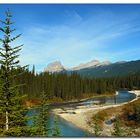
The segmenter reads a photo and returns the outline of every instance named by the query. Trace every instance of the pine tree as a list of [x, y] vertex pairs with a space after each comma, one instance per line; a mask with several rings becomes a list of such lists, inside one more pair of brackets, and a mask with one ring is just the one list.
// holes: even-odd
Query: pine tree
[[35, 75], [35, 65], [33, 65], [32, 72], [33, 75]]
[[57, 137], [61, 136], [61, 134], [58, 124], [57, 117], [55, 115], [54, 120], [54, 125], [52, 131], [52, 135], [53, 137]]
[[10, 46], [12, 45], [10, 44], [22, 35], [20, 34], [14, 37], [11, 36], [11, 33], [15, 31], [17, 29], [11, 29], [11, 25], [15, 23], [10, 21], [12, 16], [9, 10], [7, 10], [6, 13], [6, 17], [4, 21], [0, 21], [4, 26], [0, 28], [1, 33], [2, 32], [4, 37], [1, 39], [0, 40], [2, 44], [0, 48], [0, 61], [1, 69], [0, 78], [1, 82], [0, 103], [0, 121], [1, 135], [16, 136], [21, 136], [25, 135], [26, 131], [26, 110], [23, 106], [23, 96], [20, 96], [19, 90], [18, 89], [19, 85], [18, 85], [14, 82], [14, 78], [19, 75], [16, 73], [15, 75], [14, 70], [14, 69], [18, 69], [20, 67], [18, 58], [19, 56], [19, 54], [18, 54], [21, 49], [22, 45], [14, 47]]
[[39, 107], [38, 108], [38, 114], [34, 119], [33, 126], [34, 136], [39, 136], [43, 137], [41, 136], [45, 137], [48, 136], [50, 128], [49, 130], [48, 125], [48, 105], [47, 101], [48, 103], [48, 98], [47, 94], [43, 91], [41, 95], [42, 96], [41, 99], [41, 103]]

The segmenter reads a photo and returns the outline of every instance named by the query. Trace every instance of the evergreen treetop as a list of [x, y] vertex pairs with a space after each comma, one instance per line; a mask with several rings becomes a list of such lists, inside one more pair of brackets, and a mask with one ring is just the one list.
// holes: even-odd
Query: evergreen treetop
[[19, 92], [19, 85], [14, 82], [14, 78], [19, 75], [16, 73], [14, 73], [14, 69], [19, 69], [21, 68], [19, 64], [19, 53], [23, 45], [16, 46], [12, 46], [12, 42], [13, 42], [18, 38], [22, 35], [21, 34], [12, 37], [12, 33], [17, 29], [12, 29], [11, 26], [15, 23], [11, 21], [12, 15], [10, 11], [8, 9], [6, 12], [6, 17], [4, 21], [0, 20], [3, 26], [1, 27], [0, 28], [1, 33], [2, 31], [3, 36], [0, 40], [1, 41], [0, 52], [0, 61], [1, 69], [0, 78], [1, 82], [0, 103], [0, 118], [1, 122], [0, 126], [2, 133], [2, 135], [15, 136], [24, 136], [26, 132], [26, 120], [27, 122], [26, 114], [26, 110], [23, 105], [23, 98], [26, 96], [21, 96], [21, 94]]

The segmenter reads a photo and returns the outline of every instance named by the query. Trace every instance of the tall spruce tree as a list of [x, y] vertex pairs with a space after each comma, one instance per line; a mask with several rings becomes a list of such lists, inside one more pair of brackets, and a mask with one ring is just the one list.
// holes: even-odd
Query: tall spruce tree
[[39, 105], [37, 114], [39, 114], [34, 118], [33, 125], [33, 130], [34, 136], [36, 136], [45, 137], [49, 135], [49, 130], [50, 130], [48, 126], [48, 105], [47, 101], [48, 103], [48, 98], [47, 94], [43, 91], [41, 95], [41, 104]]
[[53, 137], [57, 137], [61, 136], [60, 127], [59, 129], [57, 118], [55, 115], [54, 120], [54, 124], [52, 130], [52, 135]]
[[14, 22], [11, 22], [11, 20], [12, 16], [10, 11], [8, 10], [4, 13], [6, 13], [6, 17], [4, 21], [0, 20], [3, 26], [1, 28], [0, 26], [0, 30], [3, 35], [3, 36], [0, 40], [1, 44], [0, 49], [0, 61], [1, 69], [0, 78], [1, 82], [0, 103], [0, 121], [1, 135], [12, 136], [25, 136], [26, 134], [26, 110], [23, 106], [23, 99], [24, 97], [20, 95], [18, 88], [20, 86], [13, 82], [15, 77], [19, 75], [16, 73], [15, 75], [14, 70], [15, 69], [19, 69], [20, 67], [18, 58], [19, 56], [18, 52], [22, 49], [20, 48], [24, 45], [16, 46], [12, 46], [12, 42], [14, 42], [17, 38], [21, 36], [21, 34], [18, 35], [14, 37], [13, 38], [11, 34], [17, 29], [11, 29], [12, 24], [14, 24]]

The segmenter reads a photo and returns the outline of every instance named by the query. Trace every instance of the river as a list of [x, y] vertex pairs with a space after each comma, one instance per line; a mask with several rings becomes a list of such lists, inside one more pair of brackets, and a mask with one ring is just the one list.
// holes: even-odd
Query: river
[[[57, 105], [53, 106], [53, 108], [55, 107], [56, 108], [64, 106], [73, 106], [88, 105], [92, 104], [97, 101], [103, 102], [105, 105], [114, 104], [118, 104], [131, 101], [132, 99], [136, 98], [136, 95], [127, 91], [119, 91], [117, 95], [112, 96], [108, 97], [103, 97], [93, 98], [78, 102], [58, 105], [57, 107]], [[58, 118], [58, 124], [61, 132], [61, 136], [64, 137], [79, 137], [92, 136], [80, 128], [76, 127], [75, 125], [70, 123], [63, 119], [59, 117]], [[49, 126], [51, 127], [53, 126], [53, 122], [54, 116], [53, 114], [50, 114], [49, 121]], [[29, 111], [28, 114], [30, 116], [34, 115], [36, 112], [37, 111], [33, 109]], [[30, 120], [29, 125], [31, 122]]]

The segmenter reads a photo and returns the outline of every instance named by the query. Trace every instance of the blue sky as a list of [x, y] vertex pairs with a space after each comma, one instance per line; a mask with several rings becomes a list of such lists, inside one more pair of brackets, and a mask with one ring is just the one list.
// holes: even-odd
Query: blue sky
[[104, 4], [106, 5], [90, 4], [67, 4], [69, 5], [61, 4], [52, 5], [50, 4], [29, 4], [25, 5], [21, 4], [5, 4], [0, 4], [0, 19], [3, 19], [4, 15], [4, 11], [8, 8], [12, 11], [13, 15], [13, 20], [16, 21], [15, 27], [17, 28], [17, 33], [22, 33], [22, 37], [14, 44], [25, 44], [21, 52], [20, 60], [22, 65], [29, 64], [31, 68], [34, 63], [38, 72], [39, 71], [43, 70], [47, 65], [49, 63], [56, 60], [60, 60], [64, 66], [68, 67], [72, 67], [85, 62], [95, 59], [102, 61], [108, 60], [113, 62], [125, 60], [127, 61], [132, 60], [136, 60], [140, 58], [140, 5], [112, 5]]

